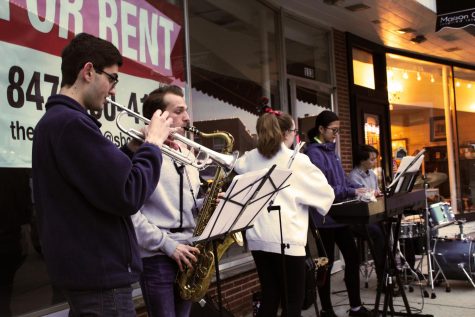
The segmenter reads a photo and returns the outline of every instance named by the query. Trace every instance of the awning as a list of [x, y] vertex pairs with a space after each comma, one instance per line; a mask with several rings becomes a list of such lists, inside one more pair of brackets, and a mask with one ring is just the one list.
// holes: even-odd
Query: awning
[[249, 112], [257, 115], [262, 95], [262, 87], [250, 80], [228, 76], [201, 68], [192, 66], [192, 87], [212, 97], [225, 102]]

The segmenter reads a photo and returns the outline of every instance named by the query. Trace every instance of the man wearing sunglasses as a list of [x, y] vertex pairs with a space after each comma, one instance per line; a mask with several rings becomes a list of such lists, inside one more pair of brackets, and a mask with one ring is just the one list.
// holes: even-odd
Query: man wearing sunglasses
[[160, 148], [169, 135], [171, 120], [166, 112], [156, 111], [145, 133], [145, 140], [131, 159], [103, 136], [99, 128], [101, 124], [87, 111], [102, 109], [107, 97], [115, 94], [119, 68], [123, 64], [120, 52], [110, 43], [91, 35], [83, 33], [76, 36], [62, 51], [62, 79], [60, 93], [49, 97], [46, 107], [46, 112], [35, 128], [32, 156], [33, 182], [34, 196], [38, 214], [39, 233], [44, 257], [52, 284], [61, 290], [70, 305], [70, 316], [135, 316], [135, 310], [133, 305], [131, 284], [137, 282], [142, 268], [133, 226], [130, 218], [153, 192], [159, 179], [162, 157]]

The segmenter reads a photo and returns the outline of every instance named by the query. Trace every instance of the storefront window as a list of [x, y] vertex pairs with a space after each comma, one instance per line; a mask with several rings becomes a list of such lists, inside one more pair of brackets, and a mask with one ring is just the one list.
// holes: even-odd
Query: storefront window
[[296, 76], [329, 84], [331, 81], [329, 46], [329, 32], [325, 29], [311, 26], [286, 16], [284, 19], [284, 30], [286, 57], [287, 74]]
[[233, 127], [238, 130], [227, 131], [235, 136], [237, 150], [244, 151], [243, 144], [248, 144], [255, 130], [255, 125], [257, 118], [257, 109], [261, 102], [262, 97], [268, 98], [271, 106], [281, 108], [278, 90], [278, 67], [276, 53], [275, 18], [273, 11], [258, 2], [249, 0], [241, 1], [219, 1], [195, 0], [189, 2], [190, 42], [193, 122], [208, 131]]
[[375, 89], [374, 68], [373, 61], [373, 57], [371, 53], [355, 48], [352, 49], [353, 61], [353, 81], [355, 85], [357, 85], [372, 89]]
[[[451, 110], [452, 106], [451, 89], [452, 78], [449, 66], [427, 62], [387, 53], [387, 74], [390, 111], [393, 169], [395, 170], [403, 157], [407, 155], [416, 155], [422, 148], [426, 150], [423, 170], [429, 187], [436, 190], [441, 200], [453, 202], [452, 207], [456, 206], [456, 187], [448, 180], [455, 177], [454, 160], [452, 142], [453, 136], [451, 132], [452, 120]], [[415, 184], [421, 186], [423, 182], [421, 178]]]
[[457, 130], [459, 149], [459, 169], [462, 205], [464, 211], [475, 211], [475, 125], [473, 124], [475, 121], [475, 71], [454, 67], [456, 111], [457, 117]]
[[290, 16], [284, 16], [284, 31], [288, 85], [290, 112], [296, 120], [302, 141], [308, 142], [307, 134], [308, 130], [314, 126], [315, 116], [325, 109], [332, 109], [333, 105], [333, 90], [331, 86], [331, 73], [329, 52], [330, 48], [329, 42], [330, 30], [316, 26], [303, 23]]
[[[258, 116], [258, 110], [264, 97], [269, 100], [269, 105], [277, 109], [281, 109], [278, 82], [278, 62], [276, 52], [275, 16], [274, 11], [256, 1], [249, 0], [239, 1], [220, 1], [194, 0], [189, 2], [190, 44], [192, 96], [192, 114], [193, 124], [203, 132], [228, 131], [234, 138], [234, 149], [242, 153], [255, 147], [255, 127]], [[226, 259], [220, 263], [231, 261], [243, 253], [244, 248], [233, 245], [225, 255]], [[221, 147], [215, 141], [201, 137], [199, 142], [219, 152]], [[208, 168], [201, 173], [204, 178], [212, 178], [214, 174], [213, 168]]]

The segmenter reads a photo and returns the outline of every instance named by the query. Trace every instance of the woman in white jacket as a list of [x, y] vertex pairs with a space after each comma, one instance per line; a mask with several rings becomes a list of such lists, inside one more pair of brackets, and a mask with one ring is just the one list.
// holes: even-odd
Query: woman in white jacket
[[[261, 305], [257, 316], [275, 317], [280, 303], [282, 304], [283, 314], [288, 317], [300, 317], [304, 295], [305, 263], [305, 246], [307, 241], [308, 221], [308, 206], [314, 207], [320, 214], [325, 215], [329, 210], [334, 198], [333, 190], [320, 170], [310, 162], [307, 156], [297, 153], [291, 166], [292, 174], [288, 181], [290, 186], [280, 191], [273, 204], [281, 206], [282, 229], [283, 243], [285, 247], [285, 272], [282, 271], [281, 240], [278, 212], [264, 210], [257, 216], [252, 228], [246, 231], [247, 242], [255, 261], [261, 286], [262, 298]], [[237, 161], [235, 171], [240, 174], [271, 167], [274, 163], [279, 167], [286, 168], [294, 152], [290, 149], [296, 134], [295, 124], [291, 116], [285, 113], [266, 108], [264, 114], [258, 118], [256, 127], [258, 136], [258, 143], [257, 148], [247, 153]], [[286, 277], [287, 291], [287, 304], [284, 299], [284, 277]]]

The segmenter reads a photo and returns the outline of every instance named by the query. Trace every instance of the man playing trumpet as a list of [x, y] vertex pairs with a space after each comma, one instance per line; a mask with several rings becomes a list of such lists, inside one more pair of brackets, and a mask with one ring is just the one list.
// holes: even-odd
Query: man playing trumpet
[[142, 268], [133, 227], [130, 216], [136, 212], [153, 191], [160, 177], [162, 157], [160, 148], [169, 135], [171, 120], [166, 112], [157, 111], [152, 117], [151, 122], [144, 134], [145, 142], [138, 147], [131, 160], [111, 142], [103, 136], [99, 128], [101, 124], [86, 111], [101, 110], [107, 96], [115, 94], [119, 67], [123, 64], [120, 52], [111, 43], [91, 35], [83, 33], [76, 36], [62, 51], [62, 79], [60, 93], [49, 98], [46, 105], [46, 112], [35, 128], [32, 155], [33, 185], [42, 250], [52, 284], [62, 291], [70, 306], [70, 316], [135, 316], [131, 284], [138, 280]]
[[[137, 214], [132, 217], [139, 243], [144, 269], [140, 281], [142, 292], [147, 308], [148, 316], [153, 317], [182, 317], [189, 316], [192, 302], [181, 299], [175, 281], [178, 271], [188, 267], [192, 267], [197, 260], [198, 249], [187, 244], [186, 240], [192, 236], [195, 225], [193, 211], [198, 209], [196, 196], [199, 190], [200, 182], [198, 170], [190, 165], [183, 165], [175, 161], [168, 156], [164, 156], [162, 172], [160, 176], [160, 181], [151, 197], [146, 201]], [[144, 103], [143, 110], [144, 117], [149, 118], [158, 109], [169, 112], [173, 127], [178, 128], [175, 133], [185, 134], [183, 128], [189, 125], [190, 119], [181, 88], [171, 85], [159, 88], [151, 92]], [[194, 157], [185, 146], [179, 142], [170, 139], [165, 142], [170, 148], [187, 156]]]

